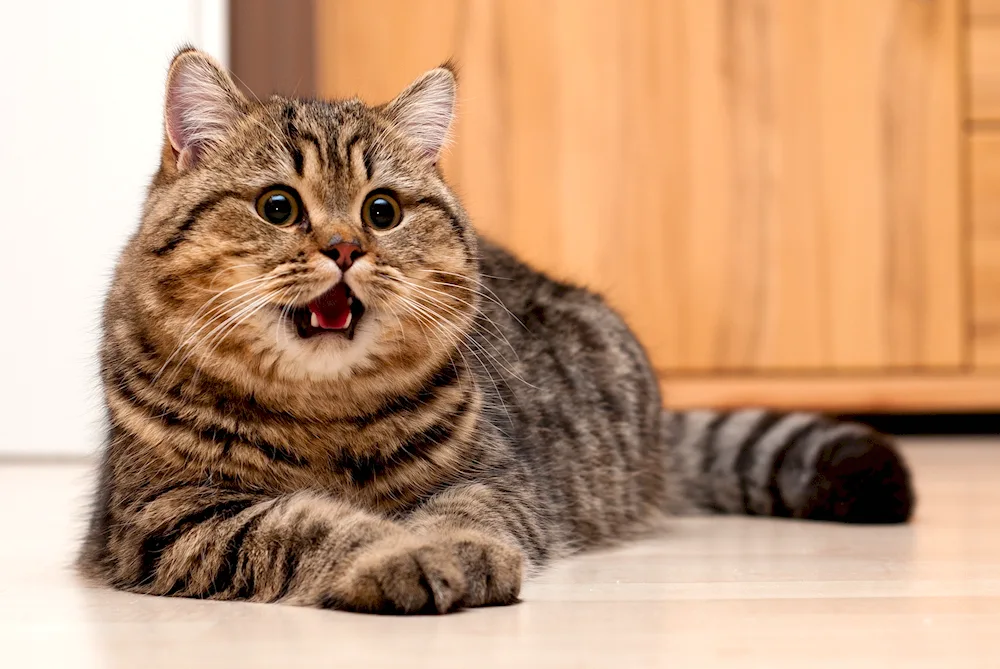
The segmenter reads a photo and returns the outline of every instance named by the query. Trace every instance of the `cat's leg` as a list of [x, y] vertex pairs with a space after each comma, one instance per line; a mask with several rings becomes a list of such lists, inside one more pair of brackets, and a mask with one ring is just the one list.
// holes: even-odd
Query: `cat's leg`
[[705, 411], [665, 414], [666, 433], [688, 500], [701, 509], [725, 513], [741, 513], [860, 523], [895, 523], [908, 521], [915, 503], [909, 470], [890, 439], [864, 426], [836, 421], [814, 414], [747, 410], [726, 413]]
[[[178, 488], [116, 512], [111, 520], [103, 570], [106, 579], [118, 587], [142, 593], [218, 599], [236, 599], [383, 612], [445, 612], [461, 606], [466, 597], [466, 581], [472, 567], [519, 575], [519, 554], [514, 550], [501, 545], [483, 555], [469, 555], [470, 541], [455, 534], [446, 542], [437, 537], [421, 537], [399, 524], [312, 492], [270, 499], [192, 486]], [[508, 602], [516, 596], [516, 588], [508, 582], [505, 592], [498, 584], [490, 590]], [[387, 577], [373, 580], [367, 575], [382, 569]]]
[[286, 603], [380, 613], [442, 613], [469, 606], [497, 605], [517, 602], [526, 552], [538, 564], [547, 556], [542, 527], [519, 498], [481, 484], [445, 490], [428, 501], [401, 524], [311, 492], [269, 499], [195, 486], [180, 487], [113, 512], [101, 572], [116, 587], [148, 594]]

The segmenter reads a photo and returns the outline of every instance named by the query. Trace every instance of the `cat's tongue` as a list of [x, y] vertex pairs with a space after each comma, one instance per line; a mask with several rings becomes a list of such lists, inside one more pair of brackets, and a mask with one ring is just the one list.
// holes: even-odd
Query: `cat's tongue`
[[341, 282], [307, 305], [312, 314], [312, 326], [330, 330], [342, 330], [349, 327], [352, 319], [350, 291], [346, 283]]

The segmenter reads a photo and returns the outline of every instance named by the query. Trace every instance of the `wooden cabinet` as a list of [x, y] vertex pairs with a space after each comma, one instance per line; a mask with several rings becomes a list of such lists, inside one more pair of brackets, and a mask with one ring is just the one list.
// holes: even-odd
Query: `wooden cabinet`
[[970, 244], [972, 324], [971, 336], [973, 365], [978, 371], [1000, 373], [1000, 0], [977, 0], [970, 5], [972, 12], [968, 32], [968, 119], [966, 139], [969, 164]]
[[973, 314], [972, 322], [973, 364], [976, 369], [984, 371], [994, 367], [1000, 375], [1000, 133], [985, 130], [972, 133], [968, 141], [968, 152], [970, 163], [970, 195], [972, 226], [971, 283]]
[[1000, 409], [1000, 31], [1000, 3], [996, 0], [318, 0], [314, 5], [315, 92], [321, 96], [359, 95], [371, 101], [385, 101], [421, 71], [451, 57], [460, 65], [459, 122], [445, 167], [480, 229], [536, 266], [602, 291], [637, 330], [663, 377], [669, 403], [677, 406], [755, 404], [840, 410]]

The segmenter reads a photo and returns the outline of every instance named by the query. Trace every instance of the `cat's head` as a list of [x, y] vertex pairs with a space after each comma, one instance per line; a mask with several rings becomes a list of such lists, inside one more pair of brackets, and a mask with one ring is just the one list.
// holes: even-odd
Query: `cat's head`
[[161, 165], [150, 189], [140, 230], [130, 245], [119, 281], [129, 282], [162, 337], [176, 344], [174, 365], [185, 359], [197, 365], [245, 366], [287, 378], [331, 379], [396, 361], [445, 356], [469, 328], [475, 307], [476, 237], [458, 200], [445, 184], [437, 165], [453, 116], [456, 82], [452, 69], [443, 67], [428, 71], [388, 104], [372, 107], [358, 100], [331, 101], [247, 98], [211, 57], [190, 48], [177, 54], [170, 68], [166, 87], [165, 134]]

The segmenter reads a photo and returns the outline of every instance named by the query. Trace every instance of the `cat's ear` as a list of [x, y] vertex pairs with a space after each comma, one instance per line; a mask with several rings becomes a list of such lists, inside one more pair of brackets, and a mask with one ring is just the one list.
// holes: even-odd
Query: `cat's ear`
[[164, 113], [166, 138], [178, 168], [182, 170], [197, 164], [202, 152], [207, 146], [223, 137], [229, 129], [248, 109], [248, 101], [236, 86], [227, 72], [210, 56], [193, 48], [184, 48], [173, 58], [167, 78]]
[[454, 68], [450, 63], [427, 72], [412, 83], [390, 103], [386, 107], [386, 112], [405, 135], [415, 142], [432, 162], [436, 162], [447, 139], [454, 115], [457, 83]]

